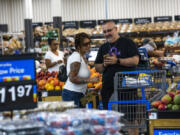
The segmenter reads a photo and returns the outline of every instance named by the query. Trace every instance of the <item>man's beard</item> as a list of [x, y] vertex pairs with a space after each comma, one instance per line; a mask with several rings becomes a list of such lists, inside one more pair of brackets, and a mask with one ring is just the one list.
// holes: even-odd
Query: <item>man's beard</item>
[[113, 36], [111, 35], [107, 35], [106, 38], [108, 42], [111, 41]]

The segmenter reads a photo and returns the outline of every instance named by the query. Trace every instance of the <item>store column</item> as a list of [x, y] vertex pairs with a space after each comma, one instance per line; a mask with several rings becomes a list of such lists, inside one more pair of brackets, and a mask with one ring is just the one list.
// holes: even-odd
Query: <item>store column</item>
[[51, 15], [53, 18], [53, 26], [54, 28], [58, 28], [59, 30], [60, 45], [60, 49], [64, 48], [63, 47], [62, 40], [62, 16], [61, 18], [62, 14], [62, 10], [60, 9], [62, 9], [62, 5], [61, 0], [51, 0]]
[[24, 19], [24, 23], [25, 37], [25, 41], [26, 47], [25, 51], [28, 52], [32, 52], [34, 50], [33, 35], [32, 20], [33, 16], [32, 5], [32, 0], [24, 0], [24, 8], [25, 12], [24, 12], [25, 14]]

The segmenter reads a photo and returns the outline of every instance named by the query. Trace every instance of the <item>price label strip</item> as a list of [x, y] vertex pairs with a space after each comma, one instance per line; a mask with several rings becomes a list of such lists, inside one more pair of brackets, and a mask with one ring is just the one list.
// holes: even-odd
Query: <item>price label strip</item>
[[31, 108], [30, 106], [37, 104], [37, 92], [36, 85], [28, 84], [24, 85], [23, 83], [22, 85], [8, 86], [4, 86], [0, 87], [0, 106], [1, 106], [7, 109], [4, 110], [22, 109], [26, 109]]

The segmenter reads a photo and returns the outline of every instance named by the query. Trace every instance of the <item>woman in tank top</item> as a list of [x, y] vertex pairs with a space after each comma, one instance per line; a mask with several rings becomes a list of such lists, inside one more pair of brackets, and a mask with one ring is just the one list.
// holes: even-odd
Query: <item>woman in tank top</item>
[[89, 35], [88, 35], [85, 33], [80, 33], [75, 36], [75, 45], [76, 51], [73, 52], [69, 57], [67, 61], [67, 72], [68, 78], [65, 84], [64, 89], [62, 92], [62, 95], [63, 101], [74, 101], [75, 105], [79, 108], [82, 107], [80, 103], [80, 99], [85, 95], [87, 88], [87, 84], [89, 83], [93, 83], [98, 82], [98, 79], [100, 78], [94, 77], [95, 78], [90, 78], [90, 72], [88, 66], [88, 62], [86, 58], [85, 59], [85, 54], [90, 50], [90, 46], [91, 42]]

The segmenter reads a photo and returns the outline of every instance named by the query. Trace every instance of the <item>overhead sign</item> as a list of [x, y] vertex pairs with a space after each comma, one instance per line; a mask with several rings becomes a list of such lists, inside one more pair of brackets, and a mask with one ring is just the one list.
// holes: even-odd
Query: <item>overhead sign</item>
[[150, 17], [146, 18], [135, 18], [134, 21], [135, 24], [142, 24], [151, 23], [152, 21]]
[[29, 55], [27, 54], [25, 55], [3, 56], [0, 57], [0, 107], [0, 111], [5, 111], [23, 109], [29, 109], [33, 108], [37, 106], [37, 97], [35, 75], [35, 59], [34, 54]]
[[53, 22], [46, 22], [43, 24], [48, 25], [53, 25]]
[[116, 20], [116, 24], [130, 24], [134, 21], [130, 18], [128, 19], [118, 19]]
[[73, 28], [78, 29], [79, 27], [79, 22], [77, 21], [66, 21], [68, 22], [63, 22], [64, 26], [64, 29], [71, 28]]
[[157, 16], [159, 17], [154, 17], [154, 22], [161, 22], [168, 21], [172, 21], [172, 16]]
[[177, 16], [174, 16], [175, 21], [180, 21], [180, 15], [175, 15]]
[[83, 28], [94, 28], [97, 24], [96, 20], [88, 20], [86, 21], [80, 21], [80, 27]]
[[0, 33], [3, 32], [7, 33], [8, 31], [8, 25], [6, 24], [0, 24]]
[[32, 27], [34, 28], [38, 26], [43, 26], [43, 23], [41, 22], [35, 22], [37, 23], [32, 23]]
[[103, 20], [99, 20], [97, 21], [99, 26], [100, 25], [101, 25], [108, 21], [114, 21], [116, 24], [116, 19], [105, 19]]

